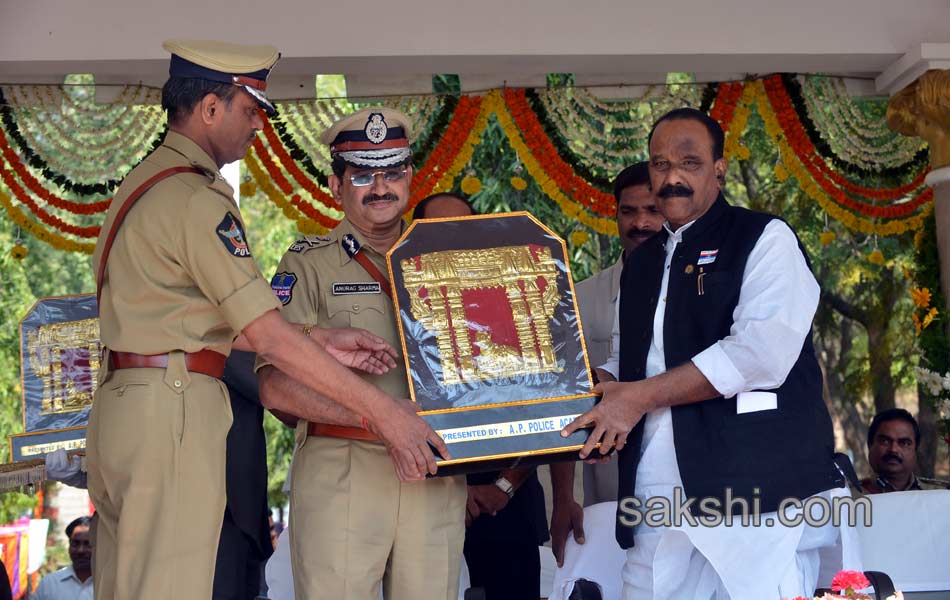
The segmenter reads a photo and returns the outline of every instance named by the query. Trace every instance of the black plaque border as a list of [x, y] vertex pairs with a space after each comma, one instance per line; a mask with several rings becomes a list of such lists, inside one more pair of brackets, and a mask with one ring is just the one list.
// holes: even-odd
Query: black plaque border
[[[527, 211], [414, 220], [385, 255], [402, 351], [405, 362], [411, 402], [417, 403], [413, 381], [409, 374], [411, 368], [406, 343], [392, 261], [392, 255], [412, 232], [417, 222], [433, 223], [526, 217], [560, 244], [577, 325], [580, 345], [582, 350], [590, 388], [594, 387], [587, 351], [581, 315], [577, 303], [576, 292], [570, 265], [567, 244], [562, 238]], [[577, 459], [576, 451], [580, 450], [586, 442], [589, 432], [580, 429], [568, 438], [561, 438], [559, 431], [553, 433], [560, 439], [554, 440], [548, 433], [539, 435], [553, 442], [575, 442], [569, 445], [556, 445], [538, 450], [525, 449], [512, 452], [470, 456], [436, 461], [440, 468], [439, 475], [452, 475], [466, 472], [473, 463], [479, 463], [479, 470], [491, 470], [497, 468]], [[422, 411], [417, 413], [436, 430], [445, 428], [438, 425], [443, 422], [440, 416], [455, 413], [474, 413], [478, 411], [500, 411], [516, 407], [585, 400], [586, 408], [581, 413], [592, 408], [600, 396], [592, 392], [565, 396], [528, 399], [502, 403]], [[448, 443], [450, 451], [454, 444]]]

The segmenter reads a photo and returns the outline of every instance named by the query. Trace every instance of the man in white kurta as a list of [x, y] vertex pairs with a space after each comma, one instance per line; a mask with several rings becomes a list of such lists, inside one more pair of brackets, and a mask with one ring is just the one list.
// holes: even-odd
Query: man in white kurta
[[[779, 410], [780, 389], [800, 359], [818, 302], [819, 289], [793, 232], [781, 219], [770, 219], [761, 231], [745, 261], [729, 334], [678, 365], [666, 365], [671, 336], [669, 319], [680, 319], [683, 314], [668, 314], [667, 304], [671, 273], [697, 287], [676, 288], [698, 307], [740, 274], [716, 273], [717, 247], [701, 251], [695, 259], [683, 258], [691, 251], [680, 246], [691, 228], [706, 216], [705, 230], [710, 230], [711, 210], [718, 216], [730, 210], [719, 190], [725, 168], [718, 125], [699, 112], [682, 111], [658, 121], [651, 136], [651, 179], [665, 223], [662, 251], [665, 257], [650, 331], [634, 332], [649, 341], [644, 372], [621, 383], [621, 349], [622, 315], [618, 306], [611, 357], [600, 370], [602, 402], [567, 429], [595, 425], [583, 457], [599, 440], [603, 446], [623, 448], [632, 429], [643, 419], [633, 496], [644, 512], [651, 506], [647, 499], [685, 497], [677, 451], [673, 407], [704, 402], [735, 403], [734, 416]], [[623, 571], [624, 599], [766, 599], [812, 594], [818, 577], [818, 549], [834, 545], [839, 531], [830, 525], [764, 526], [775, 512], [762, 514], [762, 526], [697, 526], [689, 522], [634, 525], [634, 545], [628, 549]], [[824, 478], [828, 485], [811, 491], [825, 498], [846, 493], [833, 476]], [[713, 419], [707, 427], [726, 426]], [[627, 522], [620, 510], [620, 526]], [[697, 430], [696, 435], [714, 435]]]

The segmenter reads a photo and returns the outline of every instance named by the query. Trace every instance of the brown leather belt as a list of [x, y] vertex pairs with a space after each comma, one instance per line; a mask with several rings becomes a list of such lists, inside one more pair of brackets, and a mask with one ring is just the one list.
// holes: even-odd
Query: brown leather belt
[[379, 442], [380, 440], [376, 435], [367, 430], [360, 428], [319, 423], [309, 422], [308, 435], [313, 436], [322, 436], [374, 442]]
[[[189, 372], [201, 373], [219, 379], [223, 376], [226, 358], [223, 354], [207, 349], [197, 352], [184, 354], [184, 360], [186, 368]], [[144, 355], [134, 353], [110, 351], [110, 368], [115, 370], [133, 368], [168, 368], [168, 354]]]

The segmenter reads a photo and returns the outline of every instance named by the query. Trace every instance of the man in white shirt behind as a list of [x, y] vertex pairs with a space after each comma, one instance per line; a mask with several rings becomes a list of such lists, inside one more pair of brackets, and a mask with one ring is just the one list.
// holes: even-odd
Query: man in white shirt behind
[[74, 520], [66, 528], [66, 534], [69, 541], [69, 554], [72, 564], [55, 572], [49, 574], [42, 579], [34, 596], [34, 600], [93, 600], [94, 594], [91, 562], [92, 556], [92, 550], [89, 532], [91, 517], [85, 516]]

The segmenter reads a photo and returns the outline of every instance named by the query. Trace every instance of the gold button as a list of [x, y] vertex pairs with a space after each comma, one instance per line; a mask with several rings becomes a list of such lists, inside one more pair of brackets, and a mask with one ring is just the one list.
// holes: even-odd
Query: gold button
[[685, 268], [685, 273], [687, 274], [691, 274], [694, 270], [694, 266], [692, 265], [687, 265]]
[[175, 380], [174, 383], [174, 387], [178, 388], [182, 387], [182, 381], [180, 380]]

